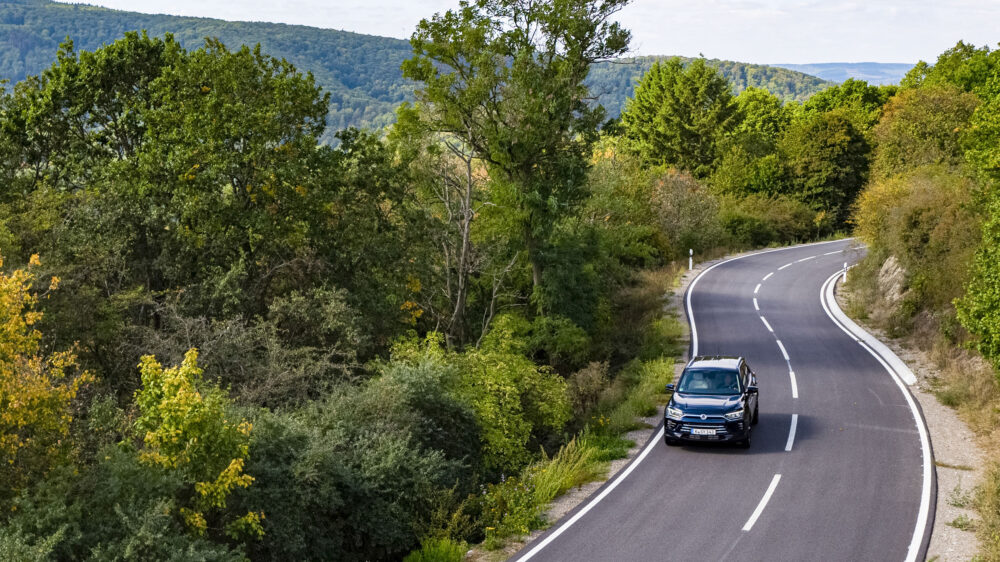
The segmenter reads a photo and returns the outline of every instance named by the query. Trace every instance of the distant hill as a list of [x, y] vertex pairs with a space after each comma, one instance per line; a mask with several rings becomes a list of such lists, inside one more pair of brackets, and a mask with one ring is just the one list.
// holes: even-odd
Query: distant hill
[[860, 63], [827, 63], [805, 64], [775, 64], [770, 66], [779, 67], [809, 74], [831, 81], [839, 83], [851, 78], [865, 81], [871, 84], [888, 85], [896, 85], [914, 65], [909, 63], [884, 63], [862, 62]]
[[[77, 49], [92, 51], [123, 36], [126, 31], [145, 29], [158, 37], [169, 31], [187, 48], [198, 48], [206, 37], [217, 37], [231, 48], [260, 43], [264, 51], [292, 62], [299, 70], [312, 72], [321, 86], [331, 93], [331, 108], [328, 120], [330, 133], [348, 126], [379, 128], [393, 122], [395, 106], [411, 97], [413, 85], [402, 79], [399, 64], [411, 54], [409, 43], [403, 40], [295, 25], [252, 22], [231, 22], [215, 19], [143, 14], [75, 4], [63, 4], [47, 0], [0, 0], [0, 77], [16, 82], [28, 75], [38, 74], [53, 63], [59, 43], [69, 36]], [[766, 88], [786, 100], [802, 100], [830, 84], [812, 76], [784, 69], [725, 61], [712, 61], [733, 83], [737, 93], [749, 85]], [[608, 110], [609, 116], [617, 116], [638, 79], [659, 57], [641, 57], [597, 65], [589, 80], [592, 90]]]
[[[804, 101], [817, 92], [835, 84], [807, 74], [782, 68], [713, 59], [708, 59], [708, 64], [715, 67], [732, 83], [734, 93], [738, 93], [751, 86], [766, 89], [785, 101]], [[624, 107], [625, 100], [633, 94], [635, 84], [649, 69], [655, 62], [672, 58], [664, 56], [648, 56], [625, 59], [598, 64], [591, 71], [588, 82], [592, 93], [597, 95], [611, 117], [617, 117]], [[684, 64], [694, 59], [680, 57]]]

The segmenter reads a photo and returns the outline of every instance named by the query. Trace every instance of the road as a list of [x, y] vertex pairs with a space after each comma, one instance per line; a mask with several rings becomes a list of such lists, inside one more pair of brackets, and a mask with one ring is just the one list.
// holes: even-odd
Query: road
[[542, 561], [639, 560], [923, 560], [932, 517], [932, 462], [922, 419], [907, 391], [875, 356], [834, 322], [821, 301], [821, 291], [844, 263], [859, 258], [847, 240], [757, 253], [715, 265], [693, 281], [687, 296], [689, 316], [693, 317], [692, 351], [697, 354], [743, 355], [759, 377], [760, 419], [750, 449], [704, 445], [666, 447], [660, 428], [630, 465], [512, 559]]

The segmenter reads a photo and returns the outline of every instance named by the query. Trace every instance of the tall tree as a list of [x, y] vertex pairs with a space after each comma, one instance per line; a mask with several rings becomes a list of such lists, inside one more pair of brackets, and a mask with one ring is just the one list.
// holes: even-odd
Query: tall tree
[[634, 140], [636, 150], [648, 163], [672, 165], [687, 170], [700, 177], [708, 176], [714, 168], [719, 155], [718, 144], [731, 132], [741, 119], [730, 85], [714, 68], [706, 64], [705, 59], [696, 59], [685, 68], [678, 57], [655, 64], [641, 80], [636, 88], [634, 98], [628, 101], [622, 117], [622, 124], [628, 137]]
[[610, 20], [629, 0], [555, 0], [549, 3], [532, 0], [478, 0], [460, 2], [460, 7], [421, 21], [411, 39], [414, 56], [403, 64], [403, 75], [418, 82], [417, 101], [433, 109], [435, 131], [457, 134], [489, 168], [499, 203], [510, 212], [511, 234], [523, 247], [532, 270], [532, 281], [537, 293], [543, 283], [548, 239], [557, 220], [582, 198], [590, 148], [605, 111], [591, 102], [584, 82], [593, 63], [625, 53], [631, 34]]
[[841, 221], [846, 220], [851, 206], [867, 179], [870, 148], [862, 133], [857, 130], [852, 123], [851, 117], [844, 109], [809, 115], [793, 123], [779, 144], [779, 150], [785, 160], [788, 170], [790, 195], [808, 203], [818, 210], [825, 210]]

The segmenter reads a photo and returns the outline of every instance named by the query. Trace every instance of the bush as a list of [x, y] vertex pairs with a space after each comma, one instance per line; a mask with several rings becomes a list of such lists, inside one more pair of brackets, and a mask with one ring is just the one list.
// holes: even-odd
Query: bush
[[790, 243], [804, 240], [830, 232], [832, 228], [832, 216], [823, 211], [816, 212], [803, 202], [785, 195], [769, 195], [752, 194], [745, 197], [723, 197], [719, 219], [725, 230], [738, 245], [745, 247], [758, 247], [781, 243]]
[[652, 203], [656, 211], [661, 230], [667, 238], [670, 252], [667, 257], [674, 259], [686, 258], [688, 250], [692, 249], [699, 254], [728, 244], [728, 237], [718, 217], [719, 203], [706, 186], [690, 175], [672, 170], [668, 170], [655, 177]]
[[421, 544], [420, 550], [412, 552], [404, 558], [404, 562], [460, 562], [465, 559], [465, 555], [468, 550], [468, 545], [463, 542], [458, 542], [448, 539], [429, 539]]
[[504, 545], [504, 538], [526, 535], [535, 529], [541, 528], [545, 524], [542, 514], [542, 506], [536, 500], [535, 489], [531, 480], [511, 476], [503, 479], [498, 484], [488, 484], [484, 490], [482, 498], [482, 522], [484, 526], [486, 537], [483, 545], [488, 549], [495, 549]]
[[599, 461], [595, 461], [595, 449], [588, 445], [585, 434], [571, 440], [561, 448], [552, 459], [544, 459], [529, 469], [527, 475], [533, 485], [536, 503], [541, 506], [545, 506], [554, 499], [572, 488], [597, 479], [603, 475], [606, 471]]

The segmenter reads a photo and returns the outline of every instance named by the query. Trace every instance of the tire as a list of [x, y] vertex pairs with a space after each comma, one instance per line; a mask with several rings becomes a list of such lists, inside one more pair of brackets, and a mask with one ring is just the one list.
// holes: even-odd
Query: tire
[[755, 409], [754, 409], [752, 421], [752, 425], [757, 425], [759, 422], [759, 405], [755, 405]]
[[739, 442], [740, 447], [744, 449], [749, 449], [751, 445], [751, 433], [753, 432], [748, 432], [746, 438], [743, 440]]
[[667, 446], [674, 447], [679, 445], [679, 441], [675, 439], [670, 438], [665, 435], [664, 437], [664, 441]]

